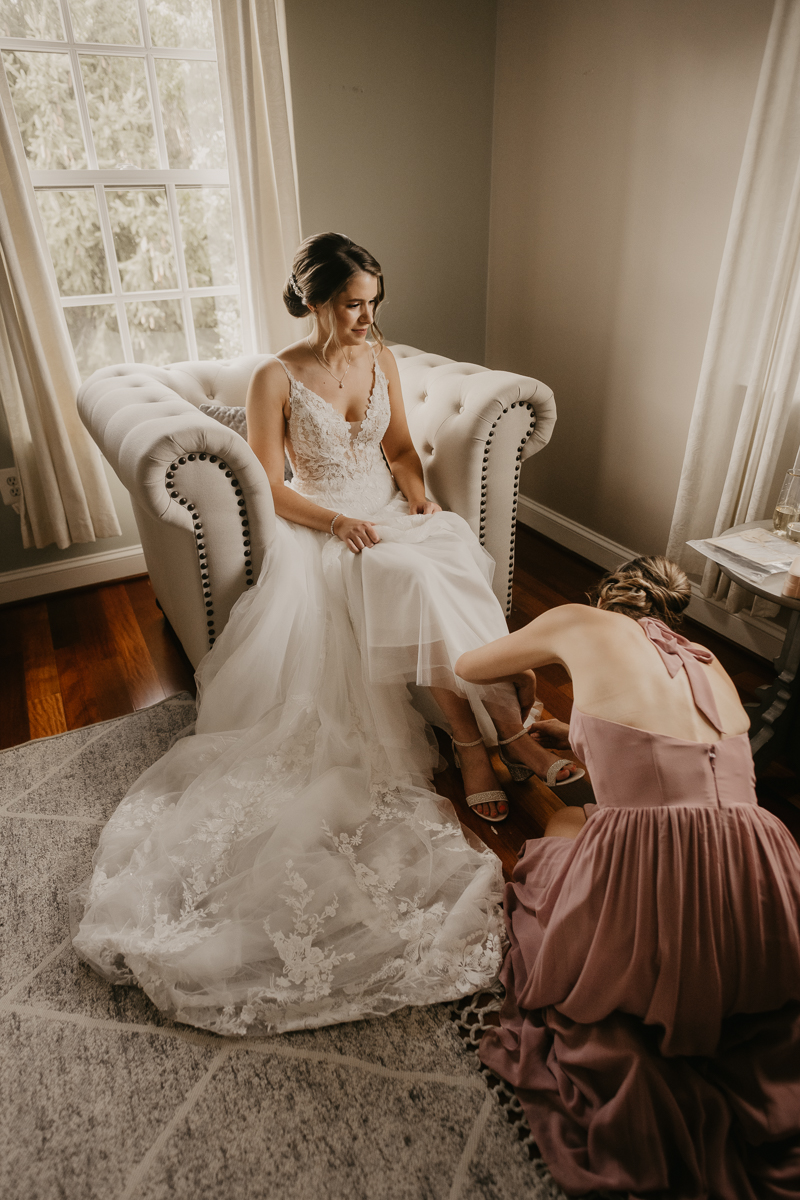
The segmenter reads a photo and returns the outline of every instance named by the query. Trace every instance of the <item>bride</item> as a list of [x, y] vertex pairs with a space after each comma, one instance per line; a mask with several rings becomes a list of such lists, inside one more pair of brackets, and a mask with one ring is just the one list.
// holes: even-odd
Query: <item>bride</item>
[[[480, 730], [497, 731], [515, 779], [536, 773], [558, 786], [583, 773], [526, 736], [523, 721], [536, 696], [533, 672], [482, 689], [457, 679], [452, 670], [458, 656], [508, 632], [490, 585], [493, 564], [463, 520], [425, 497], [422, 470], [408, 433], [396, 364], [374, 320], [384, 290], [380, 266], [368, 253], [337, 233], [309, 237], [298, 251], [283, 300], [294, 317], [313, 316], [314, 332], [264, 363], [254, 374], [247, 401], [248, 439], [270, 478], [278, 522], [258, 583], [237, 601], [225, 630], [197, 670], [199, 710], [194, 735], [182, 738], [134, 784], [102, 833], [91, 879], [72, 897], [77, 954], [113, 983], [135, 984], [175, 1019], [222, 1033], [254, 1036], [384, 1014], [408, 1004], [429, 1004], [469, 994], [494, 979], [501, 963], [500, 868], [496, 855], [462, 833], [452, 807], [430, 787], [439, 749], [408, 688], [439, 705], [459, 747], [468, 803], [487, 821], [503, 820], [508, 806], [491, 767]], [[284, 485], [284, 452], [294, 467], [291, 485]]]

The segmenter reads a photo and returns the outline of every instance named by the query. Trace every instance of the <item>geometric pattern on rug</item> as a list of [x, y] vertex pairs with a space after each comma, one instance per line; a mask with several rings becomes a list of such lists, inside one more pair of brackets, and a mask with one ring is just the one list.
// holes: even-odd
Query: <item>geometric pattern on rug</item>
[[192, 698], [183, 693], [130, 716], [22, 745], [0, 753], [0, 815], [3, 859], [0, 880], [0, 1195], [5, 1200], [350, 1200], [553, 1200], [562, 1195], [541, 1161], [529, 1161], [478, 1068], [476, 1055], [461, 1042], [448, 1005], [405, 1009], [389, 1017], [250, 1041], [223, 1038], [174, 1023], [159, 1012], [138, 989], [109, 985], [75, 957], [69, 940], [66, 894], [88, 876], [99, 831], [130, 785], [195, 717]]

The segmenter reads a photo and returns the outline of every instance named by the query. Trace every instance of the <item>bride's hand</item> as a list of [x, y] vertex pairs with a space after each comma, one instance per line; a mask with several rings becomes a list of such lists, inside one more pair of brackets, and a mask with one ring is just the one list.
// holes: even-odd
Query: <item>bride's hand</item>
[[425, 498], [423, 502], [409, 503], [409, 511], [411, 515], [426, 515], [441, 512], [443, 508], [435, 502]]
[[351, 518], [341, 515], [335, 520], [333, 531], [335, 536], [344, 542], [353, 553], [358, 553], [380, 542], [380, 537], [372, 522]]

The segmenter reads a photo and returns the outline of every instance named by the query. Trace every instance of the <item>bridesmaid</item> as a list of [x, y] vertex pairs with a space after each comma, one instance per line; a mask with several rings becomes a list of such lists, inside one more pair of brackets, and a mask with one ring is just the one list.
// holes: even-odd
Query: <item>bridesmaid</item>
[[603, 578], [594, 607], [567, 605], [551, 610], [518, 632], [460, 657], [455, 670], [465, 680], [485, 683], [557, 661], [572, 675], [575, 699], [570, 726], [540, 722], [538, 732], [572, 748], [591, 773], [597, 804], [556, 814], [542, 838], [525, 844], [504, 899], [510, 944], [501, 975], [507, 992], [499, 1028], [485, 1032], [480, 1053], [488, 1067], [513, 1085], [554, 1177], [571, 1196], [603, 1191], [668, 1200], [783, 1200], [800, 1195], [800, 853], [782, 822], [757, 806], [746, 716], [730, 679], [710, 652], [673, 632], [691, 592], [684, 572], [664, 558], [640, 558]]

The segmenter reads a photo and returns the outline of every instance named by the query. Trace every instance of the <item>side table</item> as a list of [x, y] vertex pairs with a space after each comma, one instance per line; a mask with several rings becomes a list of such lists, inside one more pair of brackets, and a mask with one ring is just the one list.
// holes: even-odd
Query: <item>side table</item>
[[[757, 689], [757, 704], [749, 708], [751, 716], [750, 740], [757, 771], [762, 770], [775, 755], [786, 751], [795, 767], [800, 766], [800, 682], [797, 675], [800, 667], [800, 600], [782, 596], [781, 592], [786, 578], [785, 573], [775, 574], [756, 584], [739, 575], [732, 567], [720, 565], [720, 569], [726, 576], [746, 590], [792, 611], [781, 651], [774, 661], [776, 680]], [[771, 519], [741, 524], [726, 531], [727, 535], [755, 528], [772, 528]], [[800, 542], [796, 550], [800, 556]], [[786, 542], [790, 548], [794, 543]]]

